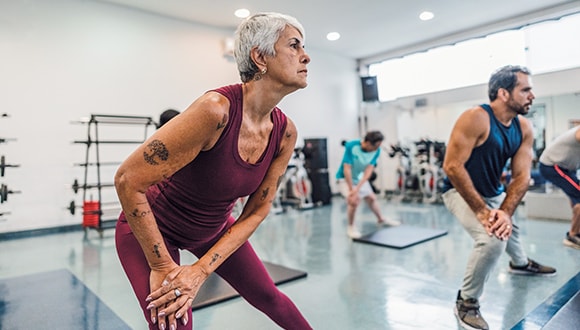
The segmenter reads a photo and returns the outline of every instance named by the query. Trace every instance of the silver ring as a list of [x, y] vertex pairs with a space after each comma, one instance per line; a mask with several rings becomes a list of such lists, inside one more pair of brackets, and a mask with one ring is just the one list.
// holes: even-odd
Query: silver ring
[[182, 293], [181, 293], [179, 289], [176, 288], [174, 291], [174, 293], [176, 297], [176, 298], [180, 297]]

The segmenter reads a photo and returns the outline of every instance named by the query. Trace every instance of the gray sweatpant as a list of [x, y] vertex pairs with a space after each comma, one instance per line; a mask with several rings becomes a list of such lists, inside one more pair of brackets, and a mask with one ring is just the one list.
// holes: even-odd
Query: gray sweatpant
[[[512, 217], [513, 226], [511, 236], [507, 241], [503, 241], [494, 236], [489, 236], [475, 214], [458, 192], [454, 189], [451, 189], [442, 195], [443, 201], [448, 210], [457, 218], [474, 241], [474, 245], [468, 260], [461, 290], [463, 299], [473, 298], [478, 299], [482, 295], [484, 284], [504, 250], [506, 251], [514, 265], [525, 265], [528, 261], [527, 256], [522, 247], [519, 237], [519, 229], [515, 222], [515, 218]], [[493, 209], [498, 209], [505, 197], [505, 192], [497, 196], [489, 198], [484, 198], [488, 206]]]

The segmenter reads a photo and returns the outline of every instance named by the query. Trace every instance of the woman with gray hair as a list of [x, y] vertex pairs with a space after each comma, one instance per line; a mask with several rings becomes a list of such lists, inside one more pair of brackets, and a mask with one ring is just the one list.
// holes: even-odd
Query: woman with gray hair
[[[247, 301], [285, 329], [307, 329], [312, 328], [292, 301], [276, 287], [248, 240], [251, 235], [268, 214], [280, 180], [293, 153], [297, 137], [296, 125], [276, 106], [286, 95], [307, 86], [307, 65], [311, 60], [303, 48], [304, 38], [303, 28], [295, 18], [275, 13], [260, 13], [245, 19], [236, 32], [235, 55], [242, 83], [211, 90], [197, 99], [183, 112], [158, 130], [123, 162], [115, 176], [115, 186], [123, 209], [116, 227], [116, 245], [119, 257], [151, 329], [192, 329], [191, 305], [200, 288], [211, 273], [215, 272], [228, 282]], [[179, 250], [189, 251], [199, 258], [193, 265], [180, 265]], [[231, 214], [237, 198], [250, 195], [241, 214], [236, 220]]]

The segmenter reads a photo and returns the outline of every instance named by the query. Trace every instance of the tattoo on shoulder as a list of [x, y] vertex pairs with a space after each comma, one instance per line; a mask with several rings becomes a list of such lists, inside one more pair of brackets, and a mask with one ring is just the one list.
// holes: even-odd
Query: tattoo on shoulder
[[227, 120], [228, 120], [228, 116], [224, 114], [224, 115], [221, 122], [219, 123], [218, 124], [216, 130], [218, 130], [226, 126]]
[[285, 137], [288, 138], [292, 137], [292, 134], [290, 132], [286, 132]]
[[217, 254], [219, 253], [214, 253], [211, 258], [210, 265], [209, 263], [210, 267], [212, 265], [220, 259], [221, 259], [221, 255]]
[[262, 192], [262, 194], [260, 198], [262, 201], [265, 200], [268, 195], [269, 189], [270, 188], [265, 188]]
[[147, 150], [143, 152], [144, 159], [148, 164], [155, 165], [159, 165], [158, 160], [163, 161], [167, 161], [168, 157], [169, 157], [169, 153], [166, 147], [162, 141], [156, 139], [150, 142], [147, 146]]
[[160, 245], [161, 244], [154, 244], [153, 249], [153, 251], [158, 258], [160, 258], [161, 257], [159, 249]]

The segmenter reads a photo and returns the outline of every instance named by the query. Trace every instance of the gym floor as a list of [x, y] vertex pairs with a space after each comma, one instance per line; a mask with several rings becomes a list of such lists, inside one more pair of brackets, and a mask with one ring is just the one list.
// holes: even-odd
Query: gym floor
[[[289, 210], [285, 213], [272, 215], [260, 226], [250, 240], [263, 261], [307, 272], [307, 276], [278, 286], [297, 304], [315, 329], [459, 329], [453, 313], [454, 300], [461, 283], [472, 241], [457, 222], [442, 205], [409, 204], [381, 199], [381, 206], [385, 215], [402, 221], [404, 225], [448, 230], [448, 234], [401, 250], [353, 241], [346, 236], [346, 216], [344, 201], [339, 197], [333, 197], [332, 204], [308, 210]], [[146, 325], [130, 287], [117, 259], [114, 244], [114, 229], [107, 229], [101, 239], [95, 230], [78, 231], [0, 240], [0, 281], [62, 269], [68, 270], [132, 329], [145, 329]], [[481, 312], [493, 329], [510, 329], [514, 326], [580, 273], [580, 251], [563, 246], [562, 240], [570, 222], [525, 218], [525, 204], [518, 209], [517, 219], [526, 250], [532, 259], [557, 268], [557, 275], [550, 277], [532, 277], [512, 275], [507, 272], [508, 257], [504, 254], [488, 281], [481, 302]], [[278, 329], [272, 322], [240, 298], [236, 298], [194, 311], [195, 329]], [[374, 217], [365, 205], [357, 212], [357, 224], [363, 233], [370, 233], [377, 230]], [[30, 308], [22, 312], [22, 329], [43, 328], [26, 323], [26, 313], [34, 313], [42, 308], [31, 301]], [[4, 330], [2, 319], [11, 301], [1, 301], [0, 328]], [[194, 262], [193, 258], [184, 255], [184, 262]], [[57, 295], [51, 298], [55, 304], [61, 304]], [[80, 305], [84, 301], [73, 301], [68, 303]], [[75, 329], [88, 328], [80, 324]]]

